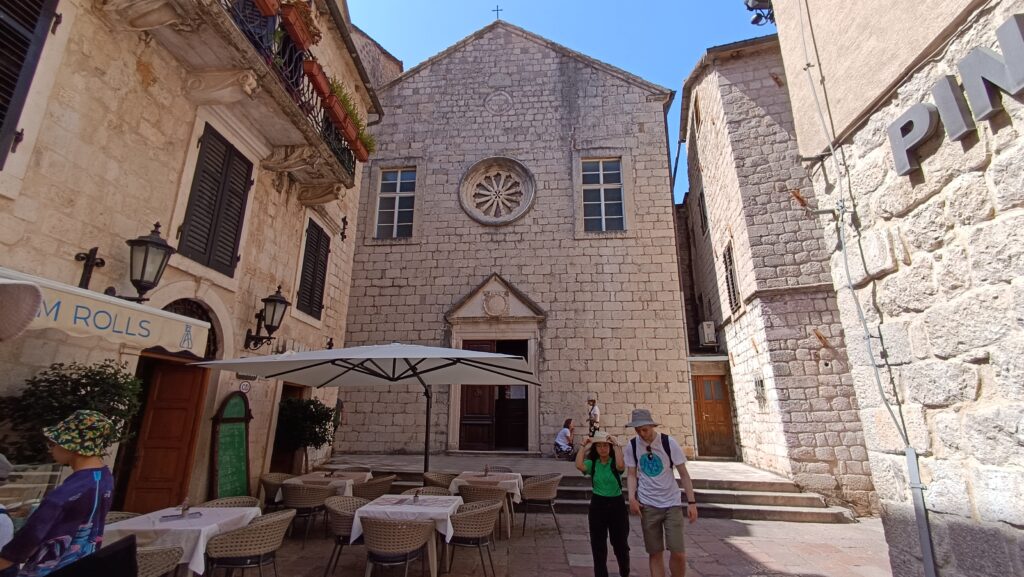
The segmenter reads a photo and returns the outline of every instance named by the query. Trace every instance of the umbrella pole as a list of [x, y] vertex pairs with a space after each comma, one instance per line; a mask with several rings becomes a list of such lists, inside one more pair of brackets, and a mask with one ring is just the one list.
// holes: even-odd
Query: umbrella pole
[[426, 418], [425, 431], [424, 454], [424, 472], [429, 472], [430, 435], [431, 429], [432, 395], [432, 390], [430, 385], [424, 384], [424, 395], [426, 398]]

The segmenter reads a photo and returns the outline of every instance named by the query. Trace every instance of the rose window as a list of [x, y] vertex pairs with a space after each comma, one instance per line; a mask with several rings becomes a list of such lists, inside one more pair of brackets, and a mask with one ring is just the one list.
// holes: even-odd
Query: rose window
[[468, 215], [482, 224], [491, 225], [499, 225], [509, 223], [521, 217], [532, 206], [534, 187], [532, 175], [519, 162], [506, 158], [491, 158], [479, 162], [471, 168], [463, 179], [461, 190], [461, 205]]

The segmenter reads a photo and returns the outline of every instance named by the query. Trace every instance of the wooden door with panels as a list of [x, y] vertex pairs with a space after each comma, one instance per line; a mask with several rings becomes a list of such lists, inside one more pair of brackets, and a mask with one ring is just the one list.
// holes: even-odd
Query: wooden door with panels
[[735, 442], [733, 434], [733, 425], [732, 408], [725, 376], [719, 375], [704, 375], [702, 376], [693, 376], [693, 382], [698, 452], [699, 456], [734, 458], [735, 454]]

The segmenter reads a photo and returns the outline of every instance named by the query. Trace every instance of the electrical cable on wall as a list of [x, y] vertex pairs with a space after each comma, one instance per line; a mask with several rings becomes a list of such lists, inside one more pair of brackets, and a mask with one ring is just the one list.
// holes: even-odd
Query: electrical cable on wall
[[[910, 443], [901, 411], [898, 417], [886, 395], [875, 359], [871, 333], [862, 307], [854, 287], [849, 263], [848, 246], [845, 230], [846, 216], [852, 213], [848, 210], [844, 196], [843, 183], [843, 169], [840, 163], [835, 146], [835, 140], [830, 132], [811, 72], [812, 65], [806, 38], [805, 9], [807, 13], [806, 21], [810, 21], [810, 8], [807, 0], [798, 3], [801, 39], [805, 64], [803, 68], [813, 97], [821, 128], [829, 147], [830, 155], [835, 166], [838, 197], [835, 213], [836, 224], [840, 243], [840, 249], [847, 287], [850, 291], [861, 328], [872, 372], [880, 397], [890, 416], [904, 444], [920, 542], [925, 577], [938, 577], [928, 519], [923, 495], [916, 450]], [[850, 202], [854, 202], [852, 190], [849, 190]], [[879, 354], [884, 354], [885, 348], [883, 343]]]

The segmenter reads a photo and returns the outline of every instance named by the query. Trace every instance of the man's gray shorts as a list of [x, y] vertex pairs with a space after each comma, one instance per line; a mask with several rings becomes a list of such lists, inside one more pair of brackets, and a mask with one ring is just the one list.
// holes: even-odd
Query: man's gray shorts
[[659, 553], [667, 548], [670, 552], [679, 553], [685, 553], [684, 533], [683, 529], [684, 523], [683, 509], [679, 506], [667, 508], [660, 508], [643, 505], [641, 509], [641, 517], [645, 549], [649, 555]]

